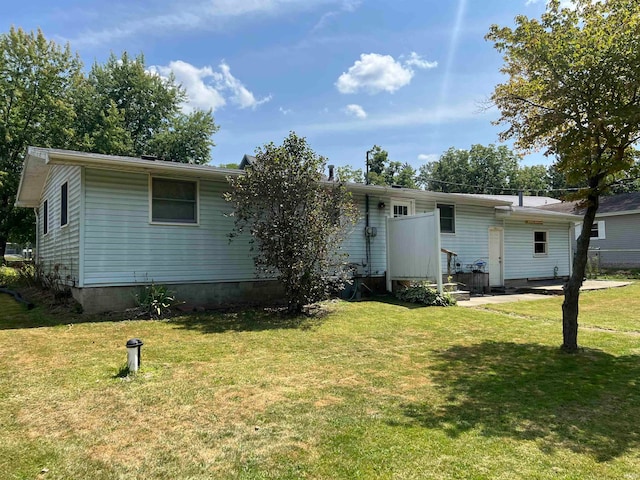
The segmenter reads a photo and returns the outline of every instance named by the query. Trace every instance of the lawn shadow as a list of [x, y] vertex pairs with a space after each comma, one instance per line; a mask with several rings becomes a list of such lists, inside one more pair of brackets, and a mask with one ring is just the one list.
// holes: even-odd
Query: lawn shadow
[[430, 428], [437, 428], [454, 437], [470, 430], [479, 430], [481, 435], [536, 441], [541, 450], [550, 453], [561, 448], [593, 456], [598, 461], [607, 461], [640, 446], [640, 432], [635, 419], [640, 418], [640, 355], [618, 357], [596, 350], [584, 350], [576, 355], [562, 354], [558, 348], [531, 344], [520, 344], [505, 342], [485, 342], [477, 345], [453, 347], [438, 353], [433, 374], [436, 385], [448, 393], [446, 403], [437, 406], [419, 402], [402, 405], [408, 423], [400, 422], [396, 425], [420, 425]]
[[[360, 300], [357, 300], [357, 302], [376, 302], [403, 307], [407, 309], [432, 308], [427, 305], [416, 303], [406, 302], [399, 299], [392, 295], [387, 294], [385, 295], [378, 295], [364, 298]], [[436, 308], [442, 308], [440, 307], [433, 307]]]
[[307, 330], [321, 325], [328, 312], [324, 310], [314, 312], [308, 315], [301, 314], [295, 316], [287, 315], [276, 309], [248, 309], [230, 312], [200, 313], [190, 314], [172, 318], [170, 322], [183, 329], [199, 331], [204, 334], [222, 333], [231, 331], [240, 332], [260, 331], [284, 329], [294, 329]]

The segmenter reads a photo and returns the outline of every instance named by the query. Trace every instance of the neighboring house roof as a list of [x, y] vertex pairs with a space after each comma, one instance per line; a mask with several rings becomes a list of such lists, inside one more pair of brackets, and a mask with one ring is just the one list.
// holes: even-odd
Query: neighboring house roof
[[[640, 192], [631, 192], [617, 195], [599, 197], [600, 201], [598, 210], [596, 216], [611, 216], [616, 215], [640, 213]], [[582, 215], [584, 214], [584, 208], [578, 208], [578, 201], [572, 202], [563, 202], [559, 204], [553, 204], [542, 207], [544, 210]]]
[[[524, 207], [539, 207], [546, 205], [560, 203], [561, 201], [552, 197], [523, 195], [522, 198]], [[520, 199], [518, 195], [500, 195], [478, 194], [464, 194], [471, 196], [484, 198], [498, 200], [510, 201], [513, 206], [519, 206]]]
[[244, 170], [247, 166], [254, 164], [256, 160], [256, 157], [251, 155], [245, 154], [243, 157], [239, 166], [239, 170], [240, 169]]
[[[25, 161], [17, 196], [16, 205], [23, 207], [35, 207], [39, 206], [42, 193], [51, 165], [73, 165], [101, 169], [148, 173], [159, 175], [225, 180], [228, 176], [244, 175], [243, 171], [238, 169], [229, 169], [204, 165], [187, 164], [160, 160], [155, 160], [54, 149], [29, 147]], [[512, 206], [512, 202], [501, 199], [485, 198], [479, 196], [428, 191], [390, 186], [368, 185], [357, 183], [345, 183], [346, 188], [351, 192], [389, 197], [397, 197], [427, 200], [445, 204], [462, 204], [495, 207], [500, 208], [500, 216], [515, 218], [544, 218], [548, 220], [576, 220], [573, 215], [562, 214], [531, 208], [521, 208]], [[245, 155], [248, 163], [256, 157]], [[324, 183], [333, 183], [333, 181], [323, 180]]]

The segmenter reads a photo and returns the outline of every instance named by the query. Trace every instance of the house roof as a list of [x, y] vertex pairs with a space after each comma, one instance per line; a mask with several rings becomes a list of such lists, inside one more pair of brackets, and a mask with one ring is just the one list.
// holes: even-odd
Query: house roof
[[[524, 195], [522, 197], [524, 207], [540, 207], [544, 205], [556, 204], [562, 202], [559, 200], [551, 197]], [[519, 195], [500, 195], [478, 194], [463, 194], [466, 195], [490, 199], [508, 201], [515, 206], [519, 206]]]
[[[611, 216], [616, 215], [640, 213], [640, 192], [629, 192], [629, 193], [600, 197], [600, 201], [598, 210], [596, 216]], [[573, 202], [564, 202], [557, 204], [548, 205], [541, 207], [545, 210], [557, 212], [569, 213], [577, 215], [584, 215], [585, 208], [579, 208], [577, 200]]]
[[[47, 148], [29, 147], [25, 161], [17, 196], [16, 205], [23, 207], [38, 207], [51, 165], [61, 165], [84, 166], [99, 169], [146, 173], [160, 175], [222, 180], [230, 176], [244, 175], [243, 170], [222, 168], [203, 165], [188, 164], [159, 160], [99, 154]], [[485, 198], [478, 196], [409, 189], [391, 186], [368, 185], [357, 183], [345, 183], [346, 188], [352, 192], [382, 196], [419, 199], [452, 204], [462, 204], [495, 207], [502, 208], [501, 215], [516, 218], [544, 217], [548, 220], [575, 220], [575, 216], [529, 208], [525, 208], [526, 212], [521, 212], [519, 208], [512, 206], [512, 202], [502, 199]], [[256, 158], [246, 155], [243, 161], [249, 163]], [[323, 180], [324, 183], [333, 183], [333, 181]]]

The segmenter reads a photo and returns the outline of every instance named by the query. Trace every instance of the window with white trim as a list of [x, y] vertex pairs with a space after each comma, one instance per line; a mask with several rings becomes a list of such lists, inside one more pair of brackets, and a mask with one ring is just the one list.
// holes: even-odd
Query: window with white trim
[[605, 229], [605, 222], [603, 221], [594, 221], [594, 222], [591, 229], [590, 236], [591, 240], [595, 240], [604, 239], [606, 238]]
[[152, 177], [151, 180], [151, 219], [152, 223], [198, 224], [198, 182]]
[[455, 233], [455, 206], [452, 204], [440, 204], [440, 203], [436, 205], [440, 212], [440, 233]]
[[60, 226], [66, 226], [68, 222], [68, 183], [66, 182], [61, 185], [60, 196]]
[[43, 207], [43, 233], [45, 236], [48, 232], [49, 215], [48, 214], [48, 200], [44, 200]]
[[414, 214], [414, 201], [410, 200], [391, 199], [391, 211], [393, 218], [405, 216], [409, 216]]
[[548, 231], [534, 231], [534, 256], [544, 256], [548, 255]]

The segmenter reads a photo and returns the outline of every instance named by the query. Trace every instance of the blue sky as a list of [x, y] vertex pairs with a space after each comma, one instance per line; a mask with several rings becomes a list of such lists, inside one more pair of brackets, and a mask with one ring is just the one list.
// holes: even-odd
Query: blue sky
[[[498, 133], [502, 127], [490, 124], [499, 116], [495, 109], [481, 109], [496, 84], [503, 80], [499, 71], [503, 59], [484, 38], [491, 24], [512, 25], [515, 15], [539, 16], [545, 7], [543, 0], [136, 0], [89, 1], [85, 0], [33, 0], [29, 2], [7, 2], [2, 14], [3, 32], [13, 25], [30, 31], [40, 27], [48, 39], [69, 43], [89, 68], [94, 61], [104, 62], [111, 52], [144, 53], [147, 65], [161, 76], [172, 71], [186, 89], [190, 100], [182, 108], [212, 108], [220, 130], [214, 137], [213, 164], [240, 162], [241, 156], [270, 141], [280, 143], [290, 130], [306, 137], [314, 150], [336, 164], [363, 168], [365, 152], [376, 143], [389, 152], [391, 159], [412, 164], [416, 168], [452, 147], [468, 149], [472, 144], [498, 143]], [[522, 165], [551, 162], [539, 153], [525, 156]]]

